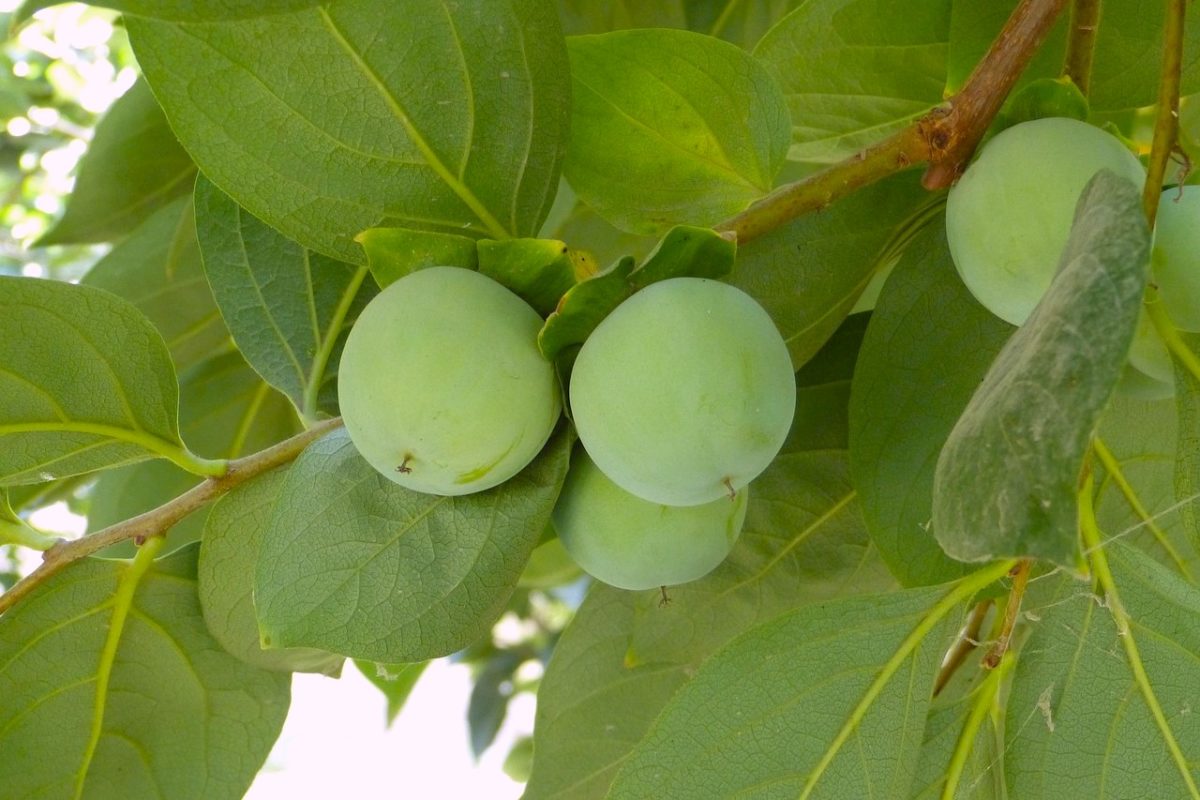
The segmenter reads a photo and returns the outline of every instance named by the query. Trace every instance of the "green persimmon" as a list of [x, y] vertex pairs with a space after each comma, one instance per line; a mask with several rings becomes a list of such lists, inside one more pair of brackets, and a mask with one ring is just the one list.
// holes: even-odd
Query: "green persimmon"
[[1152, 258], [1154, 278], [1159, 288], [1159, 295], [1175, 325], [1182, 330], [1200, 333], [1200, 187], [1184, 185], [1181, 192], [1179, 188], [1168, 189], [1161, 198], [1157, 213]]
[[1044, 118], [1016, 125], [995, 136], [948, 194], [946, 222], [947, 236], [952, 258], [963, 281], [978, 301], [996, 315], [1015, 325], [1022, 324], [1040, 300], [1055, 275], [1071, 229], [1076, 203], [1087, 182], [1099, 171], [1106, 168], [1142, 186], [1146, 173], [1137, 159], [1117, 138], [1087, 123], [1067, 118]]
[[618, 306], [586, 339], [576, 359], [570, 383], [571, 412], [582, 443], [599, 468], [619, 486], [646, 500], [667, 505], [697, 505], [732, 495], [765, 469], [779, 451], [791, 425], [796, 401], [794, 374], [788, 350], [772, 320], [757, 302], [738, 289], [718, 281], [696, 278], [674, 278], [649, 285]]
[[433, 267], [414, 272], [390, 284], [365, 307], [347, 338], [338, 373], [339, 403], [348, 433], [362, 456], [387, 478], [410, 489], [440, 495], [460, 495], [488, 489], [512, 477], [531, 461], [545, 444], [562, 410], [554, 368], [541, 355], [535, 342], [542, 320], [530, 306], [492, 279], [470, 270], [453, 267]]
[[621, 589], [640, 590], [689, 582], [707, 574], [725, 559], [741, 532], [746, 512], [749, 487], [741, 488], [734, 497], [723, 497], [705, 504], [684, 507], [663, 505], [644, 500], [615, 485], [594, 463], [582, 448], [576, 450], [564, 486], [552, 515], [553, 524], [565, 549], [581, 568], [599, 580]]

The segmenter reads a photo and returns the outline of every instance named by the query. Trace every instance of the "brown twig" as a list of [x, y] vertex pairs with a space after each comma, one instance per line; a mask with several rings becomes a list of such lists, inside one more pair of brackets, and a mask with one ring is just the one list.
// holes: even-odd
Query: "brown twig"
[[739, 214], [717, 225], [717, 230], [734, 232], [742, 244], [764, 235], [803, 214], [820, 209], [858, 189], [911, 166], [926, 162], [930, 165], [922, 181], [927, 189], [948, 188], [962, 171], [1013, 86], [1065, 6], [1067, 0], [1022, 0], [959, 94], [889, 138], [797, 182], [781, 186]]
[[972, 610], [962, 634], [945, 658], [937, 676], [932, 696], [938, 696], [953, 676], [974, 650], [979, 646], [981, 629], [992, 604], [991, 599], [980, 601]]
[[1168, 0], [1164, 25], [1163, 55], [1154, 132], [1143, 197], [1143, 205], [1149, 225], [1153, 228], [1168, 163], [1176, 146], [1178, 125], [1184, 19], [1186, 14], [1186, 0]]
[[1100, 23], [1101, 7], [1101, 0], [1073, 0], [1071, 13], [1066, 55], [1064, 61], [1063, 75], [1069, 78], [1086, 98], [1089, 92], [1095, 44]]
[[989, 652], [984, 658], [982, 663], [985, 668], [993, 669], [1000, 664], [1003, 656], [1008, 649], [1015, 626], [1033, 562], [1029, 559], [1022, 559], [1011, 572], [1013, 583], [1009, 595], [1002, 627], [995, 643]]
[[305, 431], [260, 452], [229, 462], [229, 468], [223, 475], [206, 479], [198, 485], [159, 507], [76, 540], [59, 542], [44, 553], [42, 564], [0, 596], [0, 613], [5, 612], [40, 584], [70, 564], [114, 544], [131, 539], [144, 540], [161, 534], [194, 511], [251, 479], [295, 459], [309, 444], [342, 424], [340, 417], [320, 423]]

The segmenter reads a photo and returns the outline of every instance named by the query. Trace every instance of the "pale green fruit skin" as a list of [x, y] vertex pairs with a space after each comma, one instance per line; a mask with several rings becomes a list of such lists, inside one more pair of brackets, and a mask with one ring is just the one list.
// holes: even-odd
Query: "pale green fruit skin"
[[1175, 187], [1163, 193], [1157, 213], [1152, 261], [1155, 280], [1159, 288], [1159, 295], [1175, 325], [1185, 331], [1200, 332], [1200, 186], [1184, 186], [1182, 197]]
[[725, 497], [705, 504], [682, 507], [651, 503], [627, 492], [607, 478], [582, 449], [576, 450], [562, 492], [552, 514], [553, 524], [565, 549], [582, 568], [594, 577], [619, 589], [642, 590], [685, 583], [707, 575], [726, 558], [740, 534], [746, 513], [749, 487], [741, 489], [734, 498]]
[[1065, 118], [1046, 118], [1019, 124], [1000, 133], [985, 146], [980, 155], [949, 193], [946, 218], [947, 236], [954, 264], [967, 287], [979, 302], [1000, 318], [1017, 326], [1023, 323], [1049, 287], [1068, 239], [1077, 200], [1088, 181], [1101, 169], [1108, 169], [1142, 187], [1146, 174], [1136, 157], [1113, 136], [1087, 123]]
[[685, 506], [711, 502], [745, 486], [771, 463], [786, 438], [795, 410], [796, 394], [793, 369], [786, 345], [768, 314], [747, 294], [722, 282], [695, 278], [675, 278], [644, 287], [614, 310], [585, 341], [574, 365], [570, 386], [571, 409], [576, 428], [589, 455], [606, 475], [625, 490], [654, 503]]
[[[453, 267], [432, 267], [415, 272], [389, 285], [363, 309], [347, 340], [339, 368], [339, 404], [349, 435], [361, 455], [384, 476], [409, 489], [439, 495], [463, 495], [496, 486], [516, 474], [534, 458], [546, 442], [562, 410], [554, 368], [540, 354], [535, 339], [543, 321], [532, 308], [494, 280], [470, 270]], [[406, 472], [397, 470], [407, 459]]]

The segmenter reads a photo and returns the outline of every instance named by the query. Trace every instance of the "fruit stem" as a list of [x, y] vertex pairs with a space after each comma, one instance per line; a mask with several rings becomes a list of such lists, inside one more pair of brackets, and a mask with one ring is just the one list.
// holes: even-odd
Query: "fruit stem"
[[1177, 363], [1191, 375], [1194, 380], [1200, 383], [1200, 358], [1191, 349], [1181, 336], [1157, 295], [1157, 289], [1152, 286], [1148, 289], [1144, 308], [1156, 331]]
[[1100, 0], [1074, 0], [1071, 11], [1066, 55], [1064, 61], [1063, 75], [1071, 80], [1086, 98], [1089, 92], [1094, 50], [1100, 22]]
[[1177, 141], [1184, 20], [1186, 12], [1185, 0], [1167, 0], [1163, 37], [1163, 54], [1154, 131], [1143, 196], [1143, 203], [1149, 226], [1153, 229], [1167, 166]]
[[895, 134], [801, 180], [778, 187], [740, 213], [718, 224], [715, 230], [734, 232], [740, 245], [767, 234], [808, 212], [819, 210], [862, 188], [919, 163], [930, 162], [922, 184], [931, 190], [949, 187], [962, 171], [1015, 82], [1049, 32], [1067, 0], [1022, 0], [959, 93]]
[[270, 470], [294, 460], [310, 443], [342, 425], [341, 417], [322, 422], [305, 431], [257, 453], [229, 462], [229, 467], [222, 475], [210, 477], [191, 489], [159, 507], [76, 540], [57, 542], [45, 552], [42, 564], [0, 596], [0, 613], [4, 613], [39, 585], [72, 563], [114, 544], [131, 539], [145, 541], [164, 532], [189, 514], [240, 485]]

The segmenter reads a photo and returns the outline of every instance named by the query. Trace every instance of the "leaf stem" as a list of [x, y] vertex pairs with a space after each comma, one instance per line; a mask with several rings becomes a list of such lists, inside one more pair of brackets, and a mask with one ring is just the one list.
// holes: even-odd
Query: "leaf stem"
[[1063, 75], [1069, 78], [1086, 98], [1089, 92], [1094, 50], [1099, 27], [1101, 12], [1101, 0], [1073, 0], [1071, 12], [1066, 55], [1064, 61]]
[[1167, 166], [1177, 141], [1184, 21], [1186, 10], [1185, 0], [1167, 0], [1163, 39], [1163, 54], [1154, 131], [1143, 196], [1143, 203], [1149, 226], [1153, 229]]
[[1172, 559], [1183, 576], [1190, 582], [1195, 582], [1194, 576], [1178, 551], [1170, 541], [1163, 530], [1157, 524], [1141, 502], [1137, 492], [1125, 477], [1118, 461], [1098, 435], [1093, 438], [1092, 448], [1108, 474], [1116, 484], [1130, 507]]
[[1011, 651], [1007, 651], [998, 665], [977, 688], [970, 711], [955, 746], [948, 766], [946, 779], [941, 796], [941, 800], [955, 800], [959, 785], [969, 757], [974, 748], [975, 739], [980, 728], [989, 711], [997, 702], [1003, 682], [1016, 662], [1016, 657]]
[[719, 37], [740, 5], [743, 0], [727, 0], [723, 9], [718, 17], [710, 28], [709, 35], [715, 37]]
[[51, 421], [47, 422], [11, 423], [0, 425], [0, 435], [27, 433], [62, 432], [80, 433], [111, 438], [137, 445], [154, 454], [169, 460], [190, 473], [203, 476], [217, 476], [223, 474], [228, 464], [224, 459], [203, 459], [183, 446], [143, 431], [98, 423]]
[[75, 795], [76, 800], [83, 797], [87, 776], [102, 735], [108, 689], [121, 638], [136, 590], [142, 578], [150, 568], [157, 554], [166, 541], [162, 536], [156, 536], [142, 544], [132, 562], [120, 576], [116, 593], [111, 602], [112, 616], [98, 666], [89, 738], [76, 776]]
[[1150, 287], [1144, 307], [1156, 331], [1172, 355], [1178, 362], [1196, 381], [1200, 382], [1200, 358], [1191, 349], [1181, 336], [1158, 297], [1155, 289]]
[[812, 795], [818, 783], [842, 747], [849, 739], [870, 708], [889, 682], [920, 643], [949, 612], [973, 596], [979, 591], [1007, 575], [1018, 563], [1018, 559], [1010, 559], [987, 566], [957, 581], [942, 599], [931, 608], [883, 666], [879, 674], [870, 685], [820, 760], [809, 775], [798, 800], [808, 800]]
[[1139, 689], [1192, 800], [1200, 800], [1200, 790], [1192, 777], [1189, 763], [1173, 733], [1160, 703], [1154, 692], [1139, 651], [1129, 617], [1120, 599], [1116, 583], [1104, 552], [1093, 504], [1094, 477], [1089, 471], [1079, 492], [1079, 527], [1085, 550], [1091, 562], [1097, 585], [1107, 598], [1107, 605], [1116, 625], [1118, 637], [1124, 648], [1135, 683]]
[[36, 587], [68, 565], [113, 544], [130, 539], [146, 540], [162, 533], [194, 511], [249, 480], [295, 459], [309, 444], [342, 424], [340, 417], [321, 422], [309, 429], [260, 452], [230, 462], [224, 474], [211, 477], [184, 493], [159, 507], [76, 540], [58, 543], [46, 552], [40, 566], [0, 596], [0, 613], [4, 613]]
[[319, 390], [335, 346], [340, 336], [346, 319], [362, 284], [369, 271], [368, 266], [364, 265], [359, 267], [347, 285], [329, 322], [325, 337], [313, 360], [309, 377], [303, 393], [303, 405], [301, 413], [307, 427], [317, 419]]
[[0, 519], [0, 545], [7, 544], [20, 546], [42, 551], [48, 550], [58, 542], [57, 538], [44, 533], [21, 521], [11, 521], [4, 519]]
[[928, 190], [946, 188], [959, 176], [1025, 66], [1040, 46], [1066, 4], [1066, 0], [1021, 0], [990, 48], [958, 94], [920, 118], [914, 124], [848, 158], [796, 182], [779, 187], [737, 215], [716, 225], [717, 230], [734, 232], [740, 245], [759, 237], [806, 213], [817, 210], [863, 187], [921, 162], [930, 162], [922, 182]]

